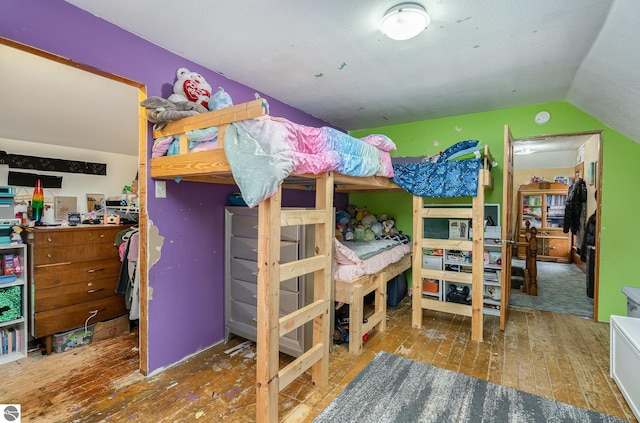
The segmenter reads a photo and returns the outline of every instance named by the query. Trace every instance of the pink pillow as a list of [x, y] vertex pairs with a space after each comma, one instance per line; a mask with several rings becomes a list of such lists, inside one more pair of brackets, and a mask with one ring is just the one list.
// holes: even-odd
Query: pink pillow
[[372, 134], [360, 139], [364, 142], [373, 146], [374, 146], [383, 151], [389, 151], [397, 149], [395, 143], [391, 139], [384, 135], [380, 134]]
[[334, 237], [334, 258], [337, 264], [351, 264], [360, 266], [364, 266], [364, 261], [359, 258], [354, 252], [345, 246], [339, 241]]

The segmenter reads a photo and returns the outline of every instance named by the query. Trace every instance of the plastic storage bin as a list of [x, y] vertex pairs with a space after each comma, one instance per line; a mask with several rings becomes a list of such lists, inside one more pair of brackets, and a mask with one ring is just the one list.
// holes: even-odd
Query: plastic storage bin
[[396, 307], [404, 297], [407, 293], [407, 280], [404, 272], [403, 272], [387, 282], [387, 305], [391, 307]]
[[627, 286], [622, 286], [622, 293], [627, 296], [627, 316], [640, 318], [640, 288], [638, 288]]
[[56, 352], [60, 353], [79, 346], [90, 344], [94, 335], [95, 324], [91, 324], [87, 328], [83, 327], [60, 333], [54, 335], [53, 346]]

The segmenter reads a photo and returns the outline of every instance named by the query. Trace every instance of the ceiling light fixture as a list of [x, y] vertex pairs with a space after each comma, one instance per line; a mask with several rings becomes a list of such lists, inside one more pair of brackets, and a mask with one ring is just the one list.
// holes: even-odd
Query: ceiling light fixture
[[394, 40], [407, 40], [416, 36], [426, 29], [430, 23], [430, 18], [425, 9], [422, 5], [415, 3], [403, 3], [395, 6], [387, 11], [381, 20], [379, 26], [382, 33]]

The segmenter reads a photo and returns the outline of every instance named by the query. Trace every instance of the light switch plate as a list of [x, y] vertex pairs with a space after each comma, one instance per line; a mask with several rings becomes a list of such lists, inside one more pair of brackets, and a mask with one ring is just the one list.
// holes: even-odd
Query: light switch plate
[[155, 197], [158, 198], [166, 198], [166, 181], [155, 181]]

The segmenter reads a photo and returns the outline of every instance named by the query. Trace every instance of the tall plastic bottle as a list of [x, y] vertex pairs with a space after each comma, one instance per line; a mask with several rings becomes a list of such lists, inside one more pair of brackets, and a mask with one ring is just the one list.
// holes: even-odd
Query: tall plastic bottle
[[44, 197], [43, 192], [42, 183], [40, 179], [38, 179], [35, 186], [32, 201], [32, 206], [33, 220], [37, 223], [41, 221], [43, 213], [44, 205]]

